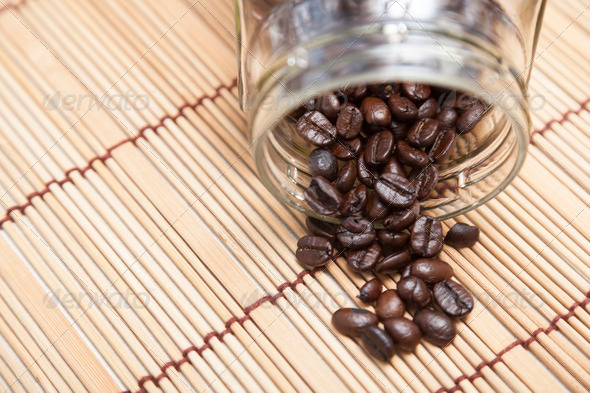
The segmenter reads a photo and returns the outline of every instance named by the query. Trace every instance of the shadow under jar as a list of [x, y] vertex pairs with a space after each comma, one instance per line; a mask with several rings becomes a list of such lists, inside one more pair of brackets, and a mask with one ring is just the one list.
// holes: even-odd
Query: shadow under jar
[[[437, 108], [423, 108], [428, 118], [434, 109], [438, 112], [449, 97], [479, 101], [487, 110], [473, 130], [457, 133], [457, 141], [448, 157], [437, 165], [439, 172], [438, 182], [429, 197], [422, 202], [422, 213], [444, 219], [461, 214], [483, 204], [504, 189], [518, 173], [525, 157], [531, 123], [527, 99], [530, 70], [545, 5], [545, 0], [287, 0], [235, 0], [238, 19], [241, 107], [248, 114], [250, 139], [258, 173], [266, 187], [280, 200], [309, 215], [337, 222], [337, 216], [320, 216], [307, 205], [303, 194], [311, 180], [308, 159], [315, 146], [304, 140], [296, 130], [296, 123], [310, 101], [334, 93], [360, 86], [413, 82], [431, 86], [431, 97], [437, 101]], [[319, 101], [332, 124], [336, 125], [338, 110], [333, 114], [328, 106], [335, 104], [330, 98]], [[338, 104], [355, 99], [339, 94]], [[376, 89], [374, 95], [387, 94]], [[393, 125], [380, 128], [392, 130]]]

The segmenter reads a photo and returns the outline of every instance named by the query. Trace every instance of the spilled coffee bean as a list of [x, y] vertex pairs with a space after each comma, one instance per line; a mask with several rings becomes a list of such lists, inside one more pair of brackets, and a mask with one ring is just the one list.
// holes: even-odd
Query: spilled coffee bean
[[298, 247], [296, 254], [297, 259], [304, 265], [315, 267], [324, 265], [331, 260], [334, 249], [332, 244], [328, 238], [317, 236], [305, 236], [299, 240], [297, 245]]
[[448, 315], [454, 317], [461, 317], [471, 312], [474, 306], [474, 301], [472, 296], [466, 288], [457, 282], [449, 279], [439, 282], [433, 286], [433, 291], [434, 299], [439, 307]]
[[350, 308], [344, 308], [336, 311], [332, 316], [332, 323], [339, 332], [345, 335], [355, 337], [360, 337], [364, 328], [371, 326], [376, 326], [378, 323], [378, 317], [373, 313], [364, 309]]
[[365, 303], [371, 303], [377, 300], [383, 289], [383, 285], [379, 279], [373, 278], [365, 283], [360, 289], [360, 293], [357, 297]]
[[479, 239], [480, 231], [477, 227], [462, 223], [456, 223], [449, 231], [445, 237], [444, 242], [456, 248], [468, 247], [472, 247]]
[[433, 344], [442, 347], [448, 345], [453, 339], [457, 333], [457, 331], [453, 321], [446, 315], [440, 312], [428, 309], [422, 309], [416, 313], [413, 320], [419, 328], [422, 334], [422, 337]]
[[381, 361], [386, 361], [392, 358], [394, 354], [394, 342], [391, 336], [377, 326], [371, 326], [364, 329], [361, 336], [364, 345], [368, 352]]

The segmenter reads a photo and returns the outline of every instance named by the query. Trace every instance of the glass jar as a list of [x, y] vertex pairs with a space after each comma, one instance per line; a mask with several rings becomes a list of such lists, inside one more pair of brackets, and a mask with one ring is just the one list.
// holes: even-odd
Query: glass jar
[[309, 215], [318, 216], [306, 204], [303, 193], [310, 181], [307, 158], [313, 148], [296, 134], [293, 111], [311, 98], [352, 85], [398, 81], [419, 82], [467, 93], [490, 105], [490, 110], [473, 132], [460, 136], [451, 158], [439, 166], [440, 178], [432, 197], [422, 204], [422, 213], [444, 219], [463, 213], [484, 203], [504, 189], [518, 173], [525, 157], [531, 123], [527, 100], [529, 75], [546, 0], [235, 0], [238, 20], [241, 107], [249, 117], [249, 134], [259, 175], [266, 186], [277, 198]]

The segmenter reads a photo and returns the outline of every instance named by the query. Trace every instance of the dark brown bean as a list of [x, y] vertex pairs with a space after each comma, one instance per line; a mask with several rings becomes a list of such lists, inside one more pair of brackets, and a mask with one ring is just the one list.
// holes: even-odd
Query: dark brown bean
[[336, 233], [336, 224], [329, 223], [309, 216], [306, 219], [306, 226], [310, 233], [315, 236], [319, 236], [327, 238], [332, 241], [334, 240]]
[[387, 248], [392, 251], [397, 251], [406, 248], [409, 242], [410, 236], [409, 234], [402, 232], [392, 232], [385, 230], [380, 230], [377, 235], [379, 241], [382, 246]]
[[398, 83], [380, 83], [376, 84], [372, 84], [368, 85], [369, 91], [380, 98], [384, 99], [384, 100], [388, 99], [391, 95], [399, 92], [401, 87]]
[[357, 162], [357, 175], [360, 182], [364, 184], [368, 187], [373, 188], [377, 180], [378, 173], [374, 168], [370, 168], [366, 163], [362, 155]]
[[360, 108], [364, 119], [367, 124], [374, 126], [383, 127], [387, 127], [391, 121], [391, 113], [389, 109], [383, 100], [379, 98], [375, 97], [368, 97], [363, 100]]
[[391, 336], [377, 326], [371, 326], [364, 329], [361, 336], [365, 349], [376, 358], [382, 361], [387, 361], [393, 357], [395, 349], [394, 342]]
[[440, 111], [436, 117], [439, 122], [441, 126], [450, 128], [455, 126], [457, 122], [459, 116], [456, 110], [452, 108], [445, 108]]
[[461, 317], [471, 312], [474, 306], [474, 301], [472, 296], [466, 288], [457, 282], [449, 279], [438, 282], [438, 283], [434, 285], [433, 290], [434, 299], [440, 308], [448, 315], [454, 317]]
[[325, 178], [330, 181], [334, 181], [338, 173], [338, 162], [335, 156], [328, 150], [324, 148], [318, 148], [311, 152], [308, 160], [309, 162], [309, 169], [312, 176], [315, 177], [320, 176]]
[[332, 244], [328, 238], [317, 236], [305, 236], [298, 240], [296, 255], [297, 258], [302, 264], [315, 267], [324, 265], [330, 261], [332, 257], [334, 249]]
[[382, 170], [382, 174], [389, 173], [391, 173], [406, 177], [406, 173], [403, 167], [395, 157], [391, 157], [383, 167]]
[[362, 147], [362, 142], [359, 137], [354, 139], [348, 140], [337, 139], [329, 148], [332, 153], [339, 159], [345, 161], [352, 160], [358, 158], [360, 155]]
[[397, 349], [410, 352], [415, 350], [415, 349], [420, 342], [422, 337], [419, 327], [415, 323], [408, 319], [402, 317], [388, 318], [383, 323], [385, 329], [393, 339]]
[[405, 139], [410, 125], [407, 123], [395, 120], [392, 120], [389, 127], [394, 136], [394, 138], [396, 141]]
[[420, 308], [424, 308], [431, 304], [432, 298], [432, 294], [426, 283], [420, 278], [412, 276], [404, 277], [398, 282], [397, 287], [398, 294], [402, 300], [403, 300], [408, 304], [413, 304]]
[[439, 124], [436, 120], [432, 119], [423, 119], [416, 122], [410, 129], [407, 135], [408, 141], [412, 146], [419, 147], [429, 147], [434, 143], [439, 132]]
[[354, 215], [362, 212], [365, 208], [367, 204], [368, 198], [368, 190], [366, 186], [361, 184], [354, 189], [350, 191], [344, 195], [340, 210], [342, 214], [346, 216], [350, 215]]
[[421, 150], [413, 148], [409, 144], [402, 140], [401, 140], [396, 143], [396, 156], [399, 161], [404, 164], [413, 167], [422, 167], [427, 165], [430, 161], [428, 154]]
[[361, 101], [368, 95], [369, 91], [369, 89], [364, 85], [360, 85], [358, 86], [350, 86], [342, 90], [343, 94], [347, 96], [350, 101], [357, 102], [357, 103]]
[[379, 166], [386, 163], [391, 157], [395, 143], [394, 138], [392, 133], [388, 131], [381, 131], [371, 136], [368, 140], [365, 147], [364, 154], [365, 161], [368, 165], [375, 166]]
[[335, 94], [328, 94], [318, 98], [316, 101], [317, 109], [325, 115], [325, 116], [332, 121], [336, 120], [338, 115], [341, 108], [341, 104], [338, 98]]
[[409, 181], [405, 177], [391, 173], [386, 173], [381, 175], [375, 185], [375, 191], [379, 196], [383, 202], [394, 208], [405, 208], [410, 206], [416, 199], [416, 191]]
[[412, 184], [417, 190], [417, 199], [420, 201], [425, 200], [430, 194], [438, 182], [439, 174], [437, 167], [433, 165], [429, 165], [423, 168], [414, 168], [410, 174], [409, 179]]
[[387, 205], [382, 202], [380, 198], [376, 193], [373, 193], [369, 196], [366, 213], [368, 218], [372, 220], [380, 220], [386, 217], [390, 213], [390, 209]]
[[373, 243], [377, 237], [372, 223], [368, 220], [361, 217], [354, 216], [343, 219], [337, 230], [337, 238], [344, 248], [357, 249], [366, 247]]
[[440, 347], [444, 347], [451, 342], [457, 333], [456, 328], [452, 320], [444, 314], [440, 312], [428, 309], [422, 309], [417, 312], [414, 317], [414, 321], [418, 326], [424, 338], [431, 343]]
[[423, 280], [428, 285], [433, 285], [441, 281], [451, 278], [453, 275], [453, 268], [447, 263], [438, 259], [431, 259], [423, 258], [415, 261], [408, 265], [408, 269], [405, 277], [409, 276], [409, 275], [417, 277]]
[[375, 307], [375, 311], [379, 319], [379, 320], [383, 321], [389, 318], [395, 317], [399, 317], [403, 316], [406, 310], [405, 305], [394, 289], [390, 289], [385, 291], [381, 294], [377, 300]]
[[432, 98], [431, 98], [427, 100], [419, 107], [417, 117], [417, 119], [435, 118], [437, 114], [438, 110], [438, 105], [436, 99]]
[[431, 217], [423, 216], [417, 220], [412, 229], [410, 243], [410, 248], [413, 254], [424, 257], [432, 257], [438, 254], [442, 250], [443, 244], [442, 226], [439, 220]]
[[322, 177], [316, 177], [312, 179], [309, 187], [305, 190], [304, 195], [306, 201], [312, 210], [323, 215], [332, 215], [338, 211], [342, 202], [342, 195], [328, 180]]
[[360, 337], [364, 328], [371, 326], [376, 326], [378, 323], [378, 319], [375, 314], [367, 310], [355, 308], [343, 308], [336, 311], [332, 316], [332, 323], [336, 330], [345, 335], [355, 337]]
[[429, 85], [410, 82], [407, 82], [402, 84], [402, 90], [405, 96], [415, 102], [427, 100], [431, 94], [431, 90]]
[[456, 223], [448, 232], [445, 237], [445, 243], [452, 246], [456, 248], [468, 247], [472, 247], [479, 239], [480, 231], [478, 227], [470, 225], [463, 223]]
[[482, 102], [477, 101], [467, 107], [463, 113], [459, 117], [457, 121], [457, 129], [460, 134], [468, 133], [472, 131], [485, 115], [486, 113], [486, 107]]
[[398, 121], [407, 122], [412, 121], [416, 119], [419, 111], [415, 104], [409, 99], [401, 96], [397, 94], [394, 94], [389, 97], [388, 104], [391, 111], [393, 115]]
[[305, 140], [313, 145], [320, 147], [325, 147], [331, 145], [335, 140], [337, 133], [336, 127], [321, 113], [316, 111], [306, 113], [300, 117], [296, 124], [296, 129], [299, 135]]
[[375, 271], [380, 274], [392, 274], [397, 272], [404, 267], [409, 264], [411, 260], [411, 256], [410, 252], [406, 249], [401, 250], [395, 251], [390, 254], [390, 255], [379, 261], [375, 267]]
[[336, 126], [338, 133], [341, 137], [345, 139], [349, 139], [356, 138], [359, 134], [362, 128], [363, 121], [363, 117], [361, 112], [355, 105], [351, 104], [347, 104], [340, 112], [337, 119]]
[[408, 228], [418, 219], [420, 212], [420, 204], [417, 200], [408, 208], [400, 209], [399, 211], [395, 211], [390, 214], [384, 218], [383, 224], [385, 228], [391, 231], [401, 231]]
[[360, 289], [360, 293], [357, 297], [364, 303], [371, 303], [377, 300], [383, 289], [383, 285], [378, 278], [374, 278], [364, 284]]
[[430, 149], [428, 155], [431, 160], [436, 163], [440, 163], [446, 160], [452, 153], [455, 147], [456, 143], [457, 136], [454, 130], [445, 130], [437, 135], [437, 137]]
[[374, 242], [372, 245], [366, 248], [354, 250], [347, 250], [346, 255], [347, 263], [351, 270], [358, 272], [364, 272], [369, 271], [374, 268], [381, 255], [382, 248], [378, 242]]
[[333, 184], [341, 193], [345, 193], [351, 190], [354, 186], [356, 182], [357, 176], [357, 171], [356, 164], [352, 161], [348, 161], [343, 164], [339, 171], [336, 179]]

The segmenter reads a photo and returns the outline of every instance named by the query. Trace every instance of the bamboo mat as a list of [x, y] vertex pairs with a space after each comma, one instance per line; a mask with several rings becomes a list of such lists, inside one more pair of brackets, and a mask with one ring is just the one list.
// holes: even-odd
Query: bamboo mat
[[0, 215], [0, 387], [2, 392], [328, 392], [584, 392], [590, 389], [590, 147], [589, 0], [550, 0], [532, 79], [534, 133], [525, 167], [512, 186], [490, 203], [458, 219], [481, 227], [481, 243], [467, 250], [444, 249], [444, 258], [452, 263], [457, 277], [479, 299], [472, 314], [458, 325], [459, 337], [443, 350], [424, 342], [415, 353], [394, 357], [390, 364], [376, 362], [354, 341], [335, 333], [329, 324], [332, 311], [358, 303], [355, 297], [365, 279], [350, 272], [341, 260], [324, 269], [304, 270], [294, 258], [295, 241], [305, 232], [302, 216], [277, 203], [256, 178], [248, 148], [245, 120], [238, 107], [232, 1], [226, 0], [189, 1], [179, 0], [3, 0], [0, 16], [0, 176], [2, 211]]

